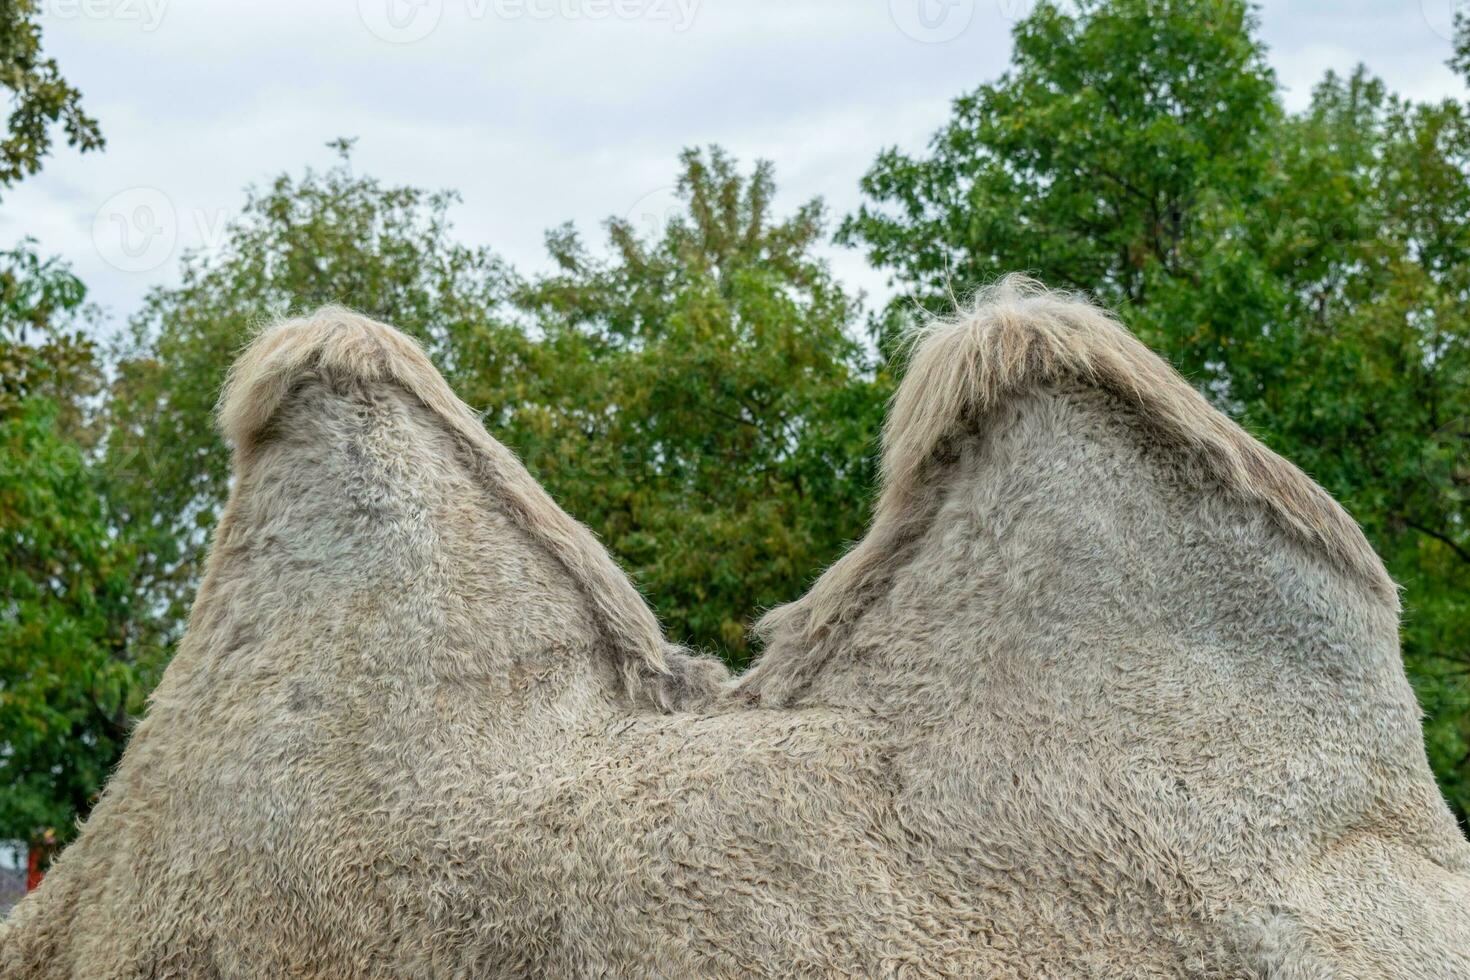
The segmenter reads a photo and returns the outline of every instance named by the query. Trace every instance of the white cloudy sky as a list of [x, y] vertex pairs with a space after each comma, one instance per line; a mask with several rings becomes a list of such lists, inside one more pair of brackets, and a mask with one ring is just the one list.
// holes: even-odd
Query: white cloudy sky
[[[918, 149], [946, 115], [949, 99], [1004, 70], [1011, 22], [1031, 0], [251, 0], [42, 0], [45, 43], [101, 122], [109, 146], [100, 155], [58, 150], [41, 175], [8, 192], [0, 204], [0, 244], [31, 234], [46, 252], [66, 256], [114, 318], [125, 317], [148, 286], [174, 278], [179, 249], [210, 244], [250, 183], [332, 161], [328, 138], [358, 136], [355, 166], [387, 180], [460, 190], [464, 201], [453, 214], [462, 240], [490, 246], [525, 270], [540, 266], [543, 230], [570, 219], [589, 232], [609, 213], [639, 218], [666, 208], [678, 150], [717, 141], [746, 162], [759, 156], [774, 161], [784, 204], [820, 195], [838, 216], [857, 204], [857, 180], [882, 146]], [[1399, 92], [1418, 99], [1464, 92], [1445, 64], [1455, 0], [1264, 0], [1261, 25], [1290, 107], [1300, 106], [1323, 71], [1365, 62]], [[833, 265], [847, 282], [881, 295], [884, 281], [853, 252], [832, 248]], [[123, 250], [126, 221], [169, 231], [135, 255]]]

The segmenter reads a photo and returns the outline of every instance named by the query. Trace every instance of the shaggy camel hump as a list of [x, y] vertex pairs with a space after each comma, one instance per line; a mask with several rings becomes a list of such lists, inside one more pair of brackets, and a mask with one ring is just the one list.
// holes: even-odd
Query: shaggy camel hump
[[[812, 646], [859, 615], [870, 594], [905, 556], [904, 547], [932, 519], [938, 491], [931, 479], [949, 453], [968, 436], [1004, 424], [1006, 415], [1037, 393], [1068, 386], [1107, 394], [1115, 405], [1107, 411], [1127, 413], [1142, 430], [1141, 437], [1169, 456], [1168, 463], [1202, 492], [1221, 495], [1264, 513], [1291, 538], [1368, 591], [1376, 600], [1398, 610], [1398, 589], [1356, 523], [1334, 499], [1301, 470], [1260, 443], [1216, 409], [1165, 362], [1104, 311], [1082, 299], [1050, 291], [1023, 276], [1009, 276], [981, 294], [970, 311], [919, 326], [909, 337], [910, 362], [884, 428], [880, 493], [870, 534], [820, 578], [806, 596], [769, 614], [757, 629], [770, 640]], [[795, 667], [784, 658], [772, 658], [745, 678], [742, 686], [752, 693], [775, 683], [774, 674]]]
[[473, 474], [503, 501], [520, 525], [561, 562], [599, 608], [612, 646], [632, 684], [667, 672], [661, 632], [651, 610], [587, 529], [561, 510], [507, 448], [487, 434], [472, 411], [454, 394], [417, 344], [399, 330], [339, 307], [325, 307], [309, 318], [282, 323], [264, 332], [233, 365], [219, 405], [219, 428], [235, 448], [237, 464], [246, 465], [290, 390], [308, 375], [355, 378], [362, 382], [393, 384], [409, 393], [463, 444]]
[[[1088, 302], [1012, 277], [982, 295], [973, 308], [919, 330], [885, 430], [882, 490], [870, 532], [796, 603], [772, 611], [758, 627], [769, 643], [763, 658], [735, 687], [763, 706], [861, 705], [908, 732], [907, 783], [898, 804], [926, 835], [987, 855], [976, 876], [997, 886], [1019, 876], [1034, 883], [1034, 899], [1072, 908], [1070, 936], [1149, 935], [1187, 921], [1264, 973], [1363, 976], [1470, 976], [1470, 850], [1438, 793], [1424, 753], [1417, 705], [1398, 654], [1398, 592], [1356, 524], [1326, 492], [1219, 412], [1111, 317]], [[1100, 917], [1079, 893], [1117, 911]]]
[[6, 977], [339, 976], [432, 975], [437, 933], [430, 923], [447, 859], [428, 857], [438, 835], [469, 836], [446, 828], [474, 799], [485, 777], [580, 734], [614, 712], [658, 712], [676, 698], [708, 695], [720, 672], [665, 646], [653, 613], [589, 532], [557, 508], [508, 450], [487, 435], [410, 338], [343, 309], [329, 308], [264, 331], [234, 365], [222, 402], [219, 422], [235, 451], [235, 479], [184, 638], [94, 813], [37, 891], [17, 907], [0, 938], [0, 974]]

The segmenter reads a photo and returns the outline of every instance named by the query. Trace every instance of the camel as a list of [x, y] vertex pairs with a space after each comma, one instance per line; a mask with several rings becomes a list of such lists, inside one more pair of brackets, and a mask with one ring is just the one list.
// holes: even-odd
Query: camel
[[666, 641], [645, 601], [591, 534], [562, 511], [452, 393], [416, 345], [390, 327], [335, 307], [263, 332], [232, 369], [219, 419], [234, 449], [235, 481], [184, 638], [107, 789], [76, 840], [0, 931], [0, 976], [21, 978], [254, 977], [1470, 977], [1470, 848], [1435, 788], [1397, 645], [1398, 591], [1355, 523], [1318, 485], [1234, 424], [1100, 308], [1011, 277], [959, 313], [921, 329], [884, 433], [883, 482], [869, 533], [800, 599], [763, 617], [764, 654], [742, 677]]

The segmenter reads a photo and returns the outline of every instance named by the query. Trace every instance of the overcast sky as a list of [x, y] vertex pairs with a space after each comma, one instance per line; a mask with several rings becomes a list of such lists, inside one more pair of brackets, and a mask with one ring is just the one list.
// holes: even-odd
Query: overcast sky
[[[45, 48], [83, 93], [109, 144], [101, 154], [58, 149], [40, 175], [7, 192], [0, 206], [0, 244], [31, 234], [44, 252], [66, 257], [114, 319], [127, 316], [150, 285], [174, 280], [180, 250], [214, 243], [251, 183], [333, 161], [327, 139], [356, 136], [355, 168], [387, 180], [462, 192], [453, 216], [461, 240], [489, 246], [525, 271], [542, 267], [544, 229], [571, 220], [599, 242], [598, 222], [613, 213], [648, 222], [669, 209], [677, 152], [686, 146], [719, 142], [746, 164], [758, 157], [774, 161], [782, 206], [820, 195], [836, 217], [856, 206], [858, 179], [884, 145], [919, 149], [946, 116], [950, 99], [1001, 73], [1008, 59], [1010, 26], [1032, 0], [308, 0], [42, 0]], [[1398, 92], [1421, 100], [1464, 92], [1446, 65], [1453, 10], [1467, 0], [1267, 0], [1261, 12], [1263, 33], [1290, 107], [1300, 107], [1323, 72], [1365, 62]], [[853, 251], [830, 248], [834, 268], [846, 282], [881, 297], [884, 283]]]

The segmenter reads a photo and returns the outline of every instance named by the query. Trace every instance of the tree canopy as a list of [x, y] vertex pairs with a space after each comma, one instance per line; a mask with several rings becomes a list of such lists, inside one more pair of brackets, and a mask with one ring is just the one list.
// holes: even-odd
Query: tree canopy
[[218, 251], [185, 259], [181, 285], [152, 292], [130, 327], [109, 400], [107, 462], [117, 484], [116, 502], [129, 523], [156, 529], [146, 558], [157, 599], [181, 619], [196, 581], [207, 536], [227, 492], [228, 454], [211, 425], [211, 411], [230, 360], [255, 328], [272, 317], [350, 295], [356, 307], [418, 336], [454, 385], [570, 511], [592, 526], [633, 571], [676, 636], [743, 657], [750, 620], [757, 608], [789, 599], [861, 529], [869, 479], [868, 449], [881, 408], [856, 339], [860, 309], [810, 253], [823, 237], [821, 206], [812, 201], [784, 220], [771, 213], [774, 182], [768, 164], [743, 177], [725, 153], [685, 153], [678, 189], [686, 209], [644, 241], [625, 220], [609, 220], [607, 255], [595, 253], [568, 227], [547, 235], [553, 271], [530, 280], [515, 275], [490, 253], [454, 243], [445, 214], [453, 196], [391, 186], [353, 174], [346, 156], [330, 171], [286, 178], [252, 194]]
[[104, 370], [86, 325], [85, 290], [65, 264], [39, 258], [27, 242], [0, 256], [0, 548], [7, 558], [0, 569], [0, 836], [33, 841], [54, 829], [63, 840], [90, 806], [118, 756], [163, 663], [165, 650], [151, 633], [153, 618], [143, 614], [133, 578], [139, 552], [112, 510], [106, 476], [91, 462], [99, 436], [90, 403], [104, 387]]
[[677, 188], [684, 210], [646, 241], [624, 219], [607, 222], [608, 257], [593, 255], [569, 227], [547, 236], [556, 271], [517, 290], [514, 304], [538, 330], [530, 368], [510, 391], [487, 391], [482, 401], [516, 407], [505, 430], [532, 469], [571, 512], [590, 524], [631, 570], [676, 638], [724, 651], [737, 664], [748, 656], [747, 632], [755, 611], [796, 598], [811, 578], [862, 530], [871, 476], [871, 449], [883, 403], [858, 340], [859, 307], [812, 252], [823, 239], [823, 207], [812, 200], [784, 218], [773, 213], [774, 178], [767, 163], [742, 178], [730, 157], [716, 149], [684, 153]]
[[99, 149], [105, 144], [97, 121], [82, 109], [80, 92], [63, 77], [55, 60], [44, 55], [41, 45], [41, 29], [37, 21], [40, 5], [36, 0], [12, 0], [0, 7], [0, 83], [10, 94], [10, 109], [4, 138], [0, 140], [0, 187], [7, 187], [38, 171], [53, 142], [53, 128], [59, 124], [68, 144], [82, 151]]
[[[284, 175], [249, 192], [241, 214], [230, 222], [217, 249], [183, 257], [178, 285], [153, 290], [129, 322], [115, 350], [115, 374], [103, 412], [109, 437], [102, 460], [114, 487], [113, 501], [121, 520], [148, 536], [140, 586], [175, 628], [188, 612], [208, 537], [228, 491], [229, 457], [212, 419], [227, 368], [255, 330], [277, 317], [331, 302], [347, 302], [416, 336], [447, 371], [452, 369], [458, 345], [499, 330], [493, 319], [503, 291], [504, 268], [487, 250], [467, 247], [452, 240], [447, 212], [454, 195], [393, 186], [352, 173], [347, 156], [351, 142], [339, 142], [340, 163], [324, 172], [306, 171], [300, 178]], [[502, 346], [476, 339], [477, 350], [500, 351]]]
[[[30, 239], [0, 251], [0, 546], [6, 559], [0, 566], [0, 838], [35, 842], [54, 828], [65, 838], [78, 817], [88, 812], [154, 682], [162, 651], [139, 633], [130, 570], [135, 553], [110, 518], [106, 485], [88, 458], [99, 438], [93, 403], [104, 386], [105, 370], [93, 336], [97, 312], [86, 305], [86, 287], [65, 263], [42, 256]], [[69, 143], [85, 151], [103, 146], [97, 123], [81, 109], [79, 93], [62, 77], [55, 61], [42, 55], [36, 2], [20, 0], [0, 8], [0, 82], [11, 98], [7, 131], [0, 143], [0, 188], [37, 172], [52, 144], [52, 126], [59, 123]]]

